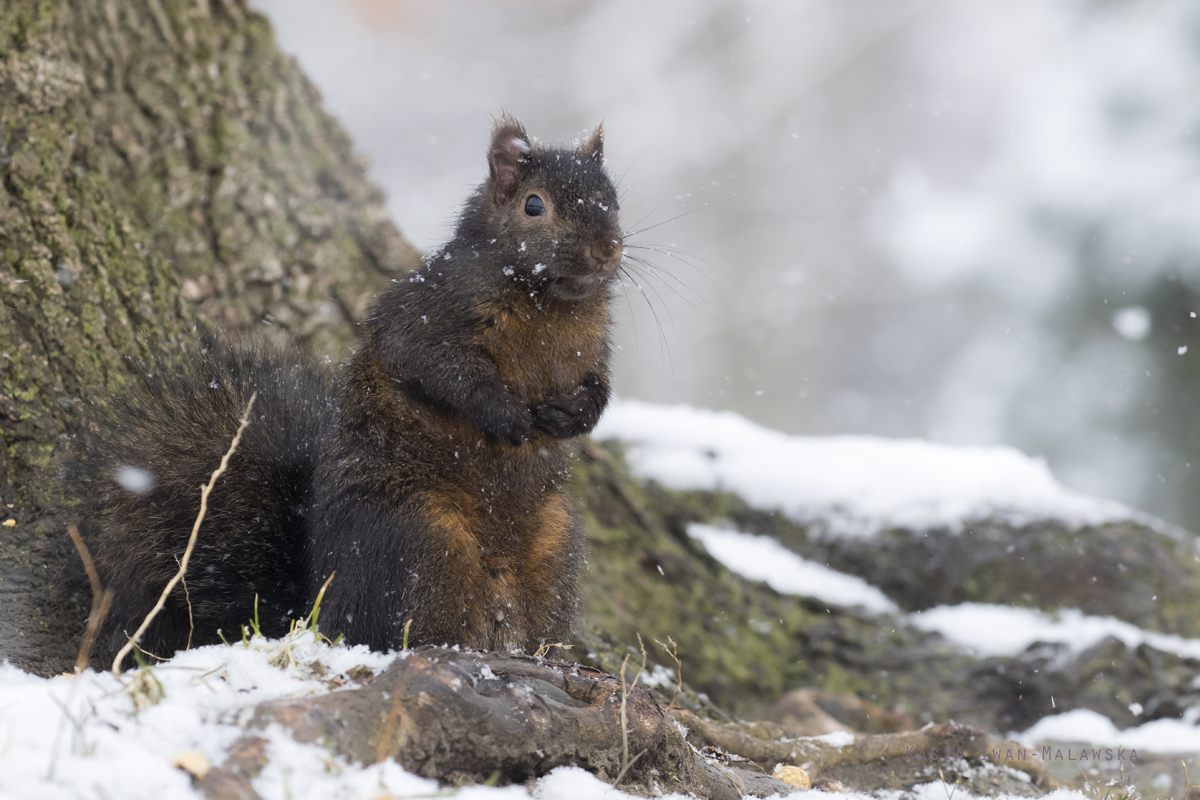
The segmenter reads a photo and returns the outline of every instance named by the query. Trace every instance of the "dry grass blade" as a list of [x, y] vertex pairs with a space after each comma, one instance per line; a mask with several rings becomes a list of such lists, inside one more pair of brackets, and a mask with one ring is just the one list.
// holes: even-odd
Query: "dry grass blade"
[[190, 557], [195, 547], [199, 530], [207, 509], [207, 500], [217, 480], [226, 470], [230, 459], [236, 450], [242, 435], [250, 420], [250, 415], [257, 393], [251, 395], [240, 421], [239, 427], [218, 467], [212, 474], [209, 481], [201, 490], [201, 506], [195, 521], [178, 571], [167, 584], [155, 605], [138, 628], [114, 658], [111, 669], [115, 676], [120, 677], [120, 665], [126, 656], [130, 653], [155, 617], [164, 607], [166, 599], [185, 574]]

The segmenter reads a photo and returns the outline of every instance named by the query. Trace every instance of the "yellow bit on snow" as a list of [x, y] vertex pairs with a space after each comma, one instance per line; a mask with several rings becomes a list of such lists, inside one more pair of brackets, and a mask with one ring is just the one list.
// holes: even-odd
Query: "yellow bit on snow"
[[189, 773], [199, 780], [203, 779], [209, 772], [211, 768], [209, 761], [202, 753], [195, 751], [186, 751], [178, 754], [170, 761], [172, 765]]
[[775, 768], [772, 774], [772, 778], [779, 780], [789, 785], [802, 790], [807, 790], [811, 788], [811, 782], [806, 772], [801, 767], [779, 764]]

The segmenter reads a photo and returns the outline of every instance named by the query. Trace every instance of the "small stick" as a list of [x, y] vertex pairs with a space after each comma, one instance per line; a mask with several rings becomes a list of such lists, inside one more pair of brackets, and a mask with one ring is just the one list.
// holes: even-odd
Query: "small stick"
[[[628, 749], [627, 704], [628, 692], [625, 675], [630, 654], [627, 654], [623, 661], [621, 671], [621, 689], [622, 693], [620, 711], [622, 734], [622, 769], [618, 776], [618, 782], [632, 766], [633, 762], [629, 760]], [[647, 662], [646, 650], [639, 632], [638, 638], [643, 660], [632, 681], [635, 687]], [[635, 760], [643, 754], [637, 754]]]
[[92, 595], [92, 604], [74, 671], [78, 673], [87, 667], [91, 649], [96, 634], [111, 605], [112, 590], [103, 591], [100, 580], [89, 551], [76, 526], [72, 523], [68, 528], [68, 533], [81, 557], [90, 584]]
[[75, 677], [63, 706], [63, 711], [52, 747], [50, 761], [47, 774], [47, 780], [53, 780], [61, 741], [69, 714], [69, 708], [73, 701], [77, 688], [80, 673], [86, 668], [90, 657], [90, 651], [96, 634], [111, 605], [112, 590], [102, 591], [100, 579], [88, 549], [75, 525], [71, 523], [68, 527], [68, 533], [81, 557], [90, 584], [92, 595], [92, 604], [75, 667]]
[[189, 560], [196, 543], [200, 526], [206, 513], [208, 497], [217, 480], [226, 470], [229, 460], [236, 450], [243, 432], [250, 420], [249, 416], [257, 393], [255, 391], [250, 397], [236, 433], [218, 467], [212, 474], [209, 481], [201, 490], [201, 500], [200, 509], [192, 529], [186, 549], [180, 563], [179, 571], [173, 576], [164, 589], [159, 599], [138, 628], [114, 658], [111, 670], [116, 677], [120, 678], [120, 665], [145, 632], [156, 615], [163, 609], [167, 597], [185, 574]]
[[[190, 600], [190, 592], [187, 585], [185, 577], [180, 580], [185, 593], [185, 598], [188, 610], [189, 620], [189, 632], [185, 650], [190, 650], [194, 629], [194, 623], [192, 606]], [[179, 558], [176, 557], [177, 564], [179, 564]]]
[[627, 653], [622, 663], [620, 675], [621, 679], [621, 691], [622, 695], [621, 699], [620, 714], [622, 733], [622, 761], [623, 767], [621, 772], [622, 776], [629, 764], [628, 755], [628, 737], [626, 703], [627, 699], [626, 670], [630, 655]]
[[665, 711], [670, 712], [673, 708], [682, 688], [682, 665], [677, 653], [677, 645], [670, 636], [667, 636], [670, 648], [657, 639], [653, 640], [674, 660], [677, 665], [677, 681], [673, 697]]

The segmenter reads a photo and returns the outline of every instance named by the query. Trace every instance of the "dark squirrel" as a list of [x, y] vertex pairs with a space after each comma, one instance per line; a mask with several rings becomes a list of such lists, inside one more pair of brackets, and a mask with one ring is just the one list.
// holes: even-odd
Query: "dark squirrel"
[[490, 176], [466, 201], [451, 241], [379, 297], [362, 327], [362, 344], [340, 377], [299, 362], [294, 354], [214, 345], [182, 367], [143, 370], [137, 389], [116, 400], [93, 421], [85, 470], [94, 507], [84, 521], [101, 579], [115, 594], [100, 650], [116, 650], [147, 613], [178, 566], [199, 506], [199, 489], [225, 453], [251, 392], [258, 393], [242, 442], [212, 492], [188, 573], [140, 644], [159, 657], [235, 633], [255, 615], [264, 634], [280, 635], [312, 605], [328, 576], [337, 573], [321, 604], [321, 631], [378, 649], [399, 648], [410, 620], [409, 644], [456, 644], [479, 649], [533, 649], [567, 638], [576, 612], [585, 541], [565, 484], [569, 477], [567, 440], [592, 430], [609, 400], [609, 287], [623, 256], [617, 194], [604, 169], [601, 128], [575, 150], [541, 147], [507, 114], [496, 123], [488, 156]]

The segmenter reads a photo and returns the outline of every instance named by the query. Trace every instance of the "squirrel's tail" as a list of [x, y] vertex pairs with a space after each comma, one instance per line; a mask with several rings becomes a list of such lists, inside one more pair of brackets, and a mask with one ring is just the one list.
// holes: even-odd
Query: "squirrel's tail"
[[294, 353], [250, 345], [231, 348], [211, 343], [193, 357], [144, 365], [130, 390], [116, 395], [88, 419], [75, 478], [84, 499], [83, 529], [104, 586], [114, 591], [111, 609], [96, 644], [98, 657], [114, 652], [139, 625], [178, 568], [200, 507], [200, 492], [228, 449], [252, 393], [257, 393], [249, 422], [226, 471], [214, 485], [184, 580], [178, 585], [140, 643], [146, 652], [165, 658], [186, 647], [240, 637], [241, 627], [255, 621], [265, 635], [279, 635], [287, 630], [289, 620], [302, 615], [304, 529], [317, 455], [329, 427], [335, 398], [332, 375], [303, 364]]

